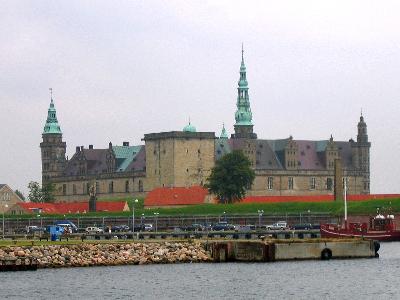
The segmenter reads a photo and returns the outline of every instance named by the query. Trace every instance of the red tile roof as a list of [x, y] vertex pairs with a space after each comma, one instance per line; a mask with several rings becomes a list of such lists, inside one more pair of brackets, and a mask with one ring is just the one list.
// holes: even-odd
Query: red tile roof
[[[64, 203], [34, 203], [31, 202], [27, 203], [16, 203], [28, 212], [32, 212], [34, 210], [40, 210], [44, 213], [52, 213], [56, 214], [71, 213], [83, 213], [89, 211], [89, 207], [88, 202]], [[96, 202], [96, 211], [101, 211], [118, 212], [122, 211], [129, 210], [126, 201], [114, 201], [110, 202]]]
[[207, 189], [200, 186], [194, 186], [187, 188], [183, 187], [167, 188], [157, 188], [148, 193], [144, 203], [145, 206], [152, 206], [185, 205], [192, 205], [201, 204], [205, 202], [205, 198], [208, 193]]

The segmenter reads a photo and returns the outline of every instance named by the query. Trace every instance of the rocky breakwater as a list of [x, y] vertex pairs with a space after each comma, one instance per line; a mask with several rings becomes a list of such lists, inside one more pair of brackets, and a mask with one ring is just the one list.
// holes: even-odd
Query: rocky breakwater
[[3, 259], [14, 259], [16, 264], [25, 264], [31, 261], [35, 261], [39, 268], [68, 267], [105, 266], [120, 265], [143, 264], [167, 263], [207, 262], [212, 260], [210, 254], [205, 249], [201, 243], [177, 242], [166, 242], [162, 243], [111, 243], [107, 244], [103, 243], [95, 244], [86, 243], [69, 245], [44, 245], [17, 247], [16, 246], [0, 247], [0, 261]]

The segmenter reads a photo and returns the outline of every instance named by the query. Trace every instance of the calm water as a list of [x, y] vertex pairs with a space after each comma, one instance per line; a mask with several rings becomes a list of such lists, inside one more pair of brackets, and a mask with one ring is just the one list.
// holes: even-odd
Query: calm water
[[48, 269], [31, 272], [0, 273], [0, 299], [149, 299], [344, 299], [400, 299], [400, 242], [398, 243], [381, 243], [380, 259], [335, 260], [327, 261], [303, 261], [262, 263], [186, 264], [83, 268], [57, 269]]

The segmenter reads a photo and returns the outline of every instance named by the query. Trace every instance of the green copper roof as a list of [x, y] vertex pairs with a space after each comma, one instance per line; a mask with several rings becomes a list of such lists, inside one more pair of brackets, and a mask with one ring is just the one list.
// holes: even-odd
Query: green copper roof
[[48, 114], [45, 126], [44, 127], [43, 134], [62, 134], [57, 118], [56, 114], [56, 110], [54, 106], [53, 100], [51, 97], [51, 101], [50, 106], [48, 110]]
[[223, 126], [220, 136], [220, 139], [228, 139], [228, 135], [226, 130], [224, 126], [224, 123]]
[[196, 127], [191, 124], [189, 120], [189, 124], [184, 127], [183, 130], [185, 132], [196, 132]]
[[252, 125], [252, 114], [250, 106], [248, 90], [248, 84], [246, 76], [246, 68], [243, 55], [244, 51], [242, 45], [242, 58], [240, 70], [240, 78], [238, 82], [238, 89], [237, 106], [237, 110], [235, 114], [235, 118], [236, 122], [235, 125]]
[[143, 145], [138, 145], [140, 146], [113, 146], [112, 148], [114, 152], [116, 159], [117, 168], [117, 172], [125, 171], [126, 169], [139, 152], [142, 146]]

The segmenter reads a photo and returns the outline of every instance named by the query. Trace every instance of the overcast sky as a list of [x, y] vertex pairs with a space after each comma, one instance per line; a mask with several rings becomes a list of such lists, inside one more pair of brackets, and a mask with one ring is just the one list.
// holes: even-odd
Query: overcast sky
[[28, 181], [41, 181], [40, 142], [50, 100], [49, 87], [53, 90], [58, 119], [67, 145], [67, 156], [72, 157], [76, 146], [94, 144], [95, 148], [106, 148], [109, 141], [118, 144], [128, 140], [131, 144], [141, 144], [144, 133], [181, 130], [190, 118], [199, 131], [215, 131], [219, 136], [222, 122], [232, 134], [241, 54], [241, 43], [244, 43], [251, 106], [253, 113], [254, 131], [263, 139], [288, 138], [317, 140], [328, 139], [331, 133], [335, 140], [348, 140], [356, 137], [361, 107], [366, 120], [371, 147], [371, 193], [399, 193], [400, 158], [399, 100], [400, 96], [400, 1], [394, 1], [208, 1], [21, 1], [11, 0], [0, 2], [0, 181], [26, 193]]

